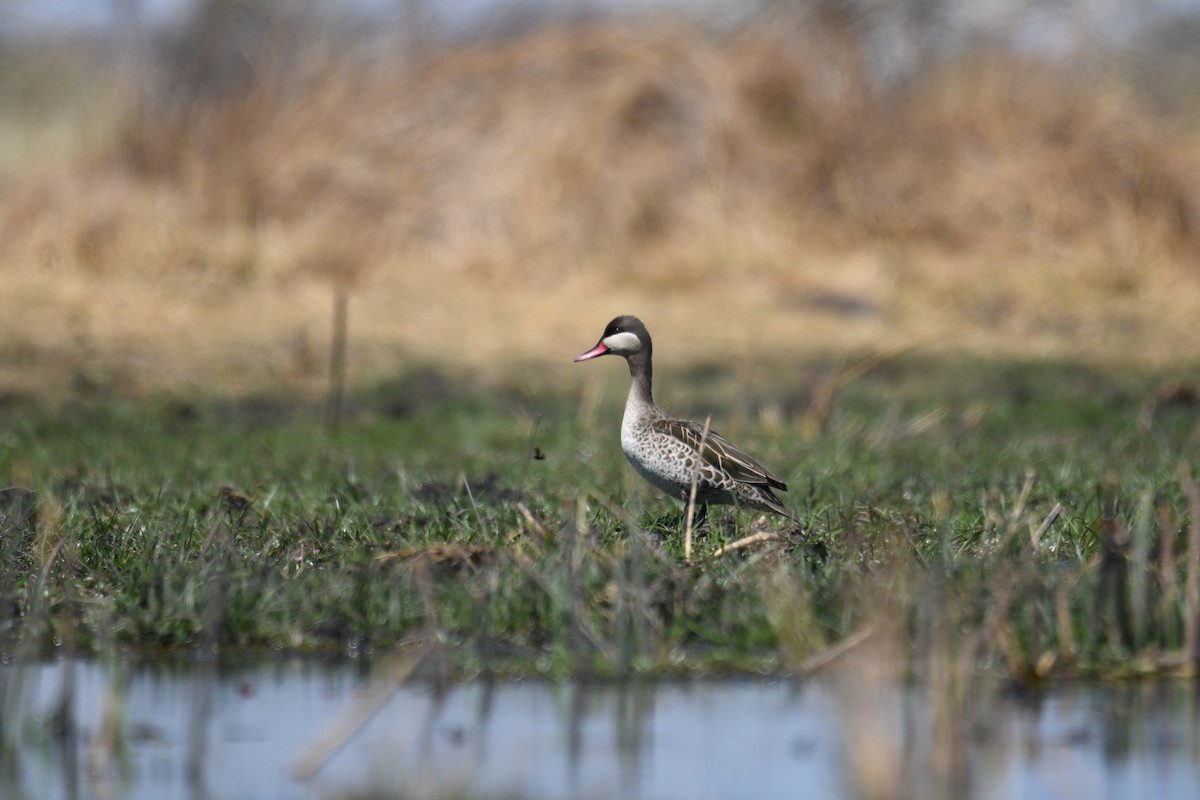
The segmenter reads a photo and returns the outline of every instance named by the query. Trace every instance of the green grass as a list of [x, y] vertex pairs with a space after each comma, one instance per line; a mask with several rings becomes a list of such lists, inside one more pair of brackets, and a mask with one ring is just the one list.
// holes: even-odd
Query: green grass
[[[0, 649], [4, 654], [43, 652], [57, 643], [100, 654], [115, 648], [178, 653], [217, 646], [226, 655], [256, 650], [379, 652], [414, 638], [429, 643], [433, 666], [451, 675], [529, 673], [607, 675], [638, 671], [700, 673], [795, 670], [854, 632], [873, 627], [896, 639], [908, 670], [926, 671], [942, 653], [1016, 677], [1156, 671], [1184, 642], [1189, 512], [1181, 473], [1200, 473], [1196, 397], [1173, 377], [1063, 365], [906, 358], [881, 365], [838, 389], [827, 411], [813, 412], [813, 387], [837, 372], [828, 365], [758, 365], [741, 377], [753, 400], [707, 370], [665, 377], [661, 402], [672, 411], [704, 418], [756, 454], [789, 482], [788, 504], [804, 518], [804, 532], [771, 520], [781, 538], [713, 557], [712, 551], [752, 531], [753, 515], [720, 512], [685, 564], [678, 506], [641, 486], [624, 463], [616, 441], [624, 379], [609, 381], [593, 418], [581, 418], [579, 395], [506, 384], [481, 387], [420, 371], [357, 395], [348, 422], [329, 430], [315, 407], [271, 397], [242, 399], [108, 398], [54, 405], [12, 397], [1, 411], [0, 483], [11, 488], [0, 495]], [[1030, 538], [1057, 502], [1066, 509], [1035, 546]], [[1100, 558], [1106, 517], [1118, 535], [1107, 558]], [[1176, 534], [1163, 561], [1161, 528]]]

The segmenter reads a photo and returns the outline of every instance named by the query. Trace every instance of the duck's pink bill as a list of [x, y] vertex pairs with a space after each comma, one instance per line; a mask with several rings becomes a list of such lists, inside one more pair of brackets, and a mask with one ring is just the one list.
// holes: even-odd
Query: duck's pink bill
[[598, 343], [594, 348], [574, 358], [574, 362], [578, 362], [594, 358], [606, 354], [610, 350], [602, 343]]

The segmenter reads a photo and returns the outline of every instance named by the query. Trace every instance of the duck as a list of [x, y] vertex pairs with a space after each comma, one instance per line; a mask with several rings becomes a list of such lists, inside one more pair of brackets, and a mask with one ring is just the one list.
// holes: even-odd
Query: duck
[[772, 512], [795, 522], [799, 522], [773, 492], [787, 490], [786, 484], [764, 466], [716, 432], [696, 422], [668, 416], [655, 404], [652, 393], [652, 339], [643, 322], [635, 316], [621, 315], [609, 322], [596, 345], [573, 359], [576, 363], [611, 355], [624, 357], [630, 370], [631, 382], [621, 426], [621, 445], [626, 458], [640, 476], [667, 495], [688, 503], [694, 479], [698, 514], [692, 525], [698, 529], [707, 519], [708, 505], [727, 505]]

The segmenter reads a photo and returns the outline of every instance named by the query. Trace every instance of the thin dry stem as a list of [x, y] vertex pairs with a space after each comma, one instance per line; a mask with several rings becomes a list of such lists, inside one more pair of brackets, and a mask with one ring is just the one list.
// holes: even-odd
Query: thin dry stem
[[303, 748], [293, 764], [292, 773], [297, 780], [306, 781], [312, 778], [389, 701], [399, 686], [405, 683], [420, 664], [427, 652], [420, 646], [423, 640], [414, 640], [399, 649], [396, 657], [385, 662], [374, 672], [361, 695], [344, 711], [342, 715]]
[[977, 662], [980, 652], [995, 641], [1008, 613], [1018, 581], [1015, 573], [1011, 573], [993, 597], [991, 610], [983, 625], [968, 636], [961, 649], [958, 665], [957, 686], [960, 691], [969, 684], [970, 673]]
[[1185, 610], [1184, 651], [1188, 659], [1194, 663], [1200, 662], [1200, 486], [1192, 477], [1190, 469], [1185, 461], [1180, 463], [1180, 482], [1185, 496], [1188, 502], [1189, 524], [1185, 594], [1186, 601]]
[[700, 441], [694, 458], [696, 458], [685, 516], [684, 558], [686, 563], [691, 563], [693, 518], [701, 466], [704, 460], [703, 453], [711, 423], [711, 415], [707, 415]]
[[1058, 518], [1065, 510], [1061, 503], [1056, 503], [1047, 516], [1041, 525], [1031, 536], [1031, 543], [1034, 548], [1039, 547], [1041, 540], [1048, 532]]
[[334, 288], [334, 299], [329, 366], [329, 380], [326, 413], [326, 423], [332, 427], [337, 427], [342, 422], [344, 400], [346, 389], [346, 373], [348, 330], [348, 294], [345, 286], [339, 285]]
[[1150, 573], [1149, 558], [1150, 542], [1149, 531], [1153, 497], [1153, 493], [1148, 489], [1142, 491], [1138, 504], [1136, 523], [1132, 529], [1130, 553], [1132, 571], [1130, 577], [1131, 612], [1136, 642], [1145, 643], [1148, 626], [1148, 594], [1147, 590]]
[[516, 507], [527, 525], [536, 534], [540, 541], [545, 542], [549, 540], [550, 536], [543, 526], [535, 519], [523, 502], [517, 501]]
[[1073, 631], [1073, 622], [1070, 612], [1070, 595], [1081, 578], [1095, 570], [1101, 565], [1101, 555], [1096, 554], [1089, 559], [1083, 568], [1065, 580], [1060, 586], [1056, 594], [1055, 603], [1056, 623], [1058, 631], [1060, 647], [1059, 656], [1061, 660], [1068, 660], [1074, 657], [1075, 645], [1075, 639]]
[[1009, 541], [1015, 533], [1020, 519], [1024, 512], [1027, 500], [1036, 478], [1036, 470], [1028, 468], [1025, 474], [1025, 480], [1016, 502], [1009, 516], [1008, 524], [1004, 534], [1004, 539]]
[[871, 638], [876, 632], [876, 625], [870, 624], [849, 635], [827, 648], [807, 658], [797, 669], [800, 674], [812, 674], [821, 670], [828, 666]]
[[778, 533], [772, 532], [759, 532], [742, 538], [734, 542], [719, 548], [713, 552], [713, 557], [718, 557], [732, 551], [765, 541], [774, 541], [780, 538]]
[[1158, 575], [1159, 581], [1159, 601], [1158, 610], [1160, 627], [1165, 634], [1170, 628], [1178, 593], [1176, 569], [1175, 543], [1177, 534], [1175, 521], [1167, 503], [1159, 502], [1157, 509], [1159, 540]]

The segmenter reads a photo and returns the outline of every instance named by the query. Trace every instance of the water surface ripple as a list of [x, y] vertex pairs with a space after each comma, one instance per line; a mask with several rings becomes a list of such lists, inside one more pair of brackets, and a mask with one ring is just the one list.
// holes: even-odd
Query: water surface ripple
[[[362, 793], [367, 796], [521, 798], [827, 798], [869, 796], [886, 785], [906, 796], [1036, 800], [1058, 798], [1200, 798], [1200, 709], [1191, 683], [1062, 686], [1033, 696], [996, 693], [965, 716], [947, 720], [933, 695], [916, 687], [866, 686], [836, 676], [800, 682], [749, 680], [576, 684], [533, 681], [457, 685], [440, 692], [424, 684], [398, 688], [369, 721], [306, 782], [292, 775], [301, 752], [345, 715], [363, 689], [362, 665], [288, 660], [229, 671], [191, 663], [120, 670], [96, 664], [0, 666], [0, 736], [0, 797], [27, 800], [80, 797], [145, 799], [331, 798]], [[71, 686], [71, 727], [61, 723], [63, 685]]]

